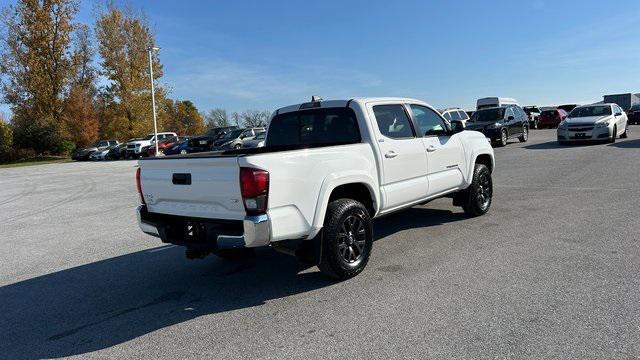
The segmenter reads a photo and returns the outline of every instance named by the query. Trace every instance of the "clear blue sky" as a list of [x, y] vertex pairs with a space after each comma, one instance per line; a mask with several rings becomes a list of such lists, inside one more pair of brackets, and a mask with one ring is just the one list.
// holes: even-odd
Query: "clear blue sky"
[[[157, 38], [165, 73], [161, 83], [171, 89], [171, 98], [192, 100], [201, 111], [221, 106], [229, 110], [270, 109], [308, 100], [313, 93], [328, 99], [358, 96], [406, 96], [422, 99], [437, 107], [458, 106], [471, 109], [477, 98], [487, 96], [505, 96], [517, 98], [522, 105], [599, 101], [605, 93], [640, 92], [640, 4], [638, 0], [618, 1], [331, 1], [185, 1], [130, 0], [131, 6], [145, 11]], [[94, 1], [84, 1], [79, 20], [93, 23]]]

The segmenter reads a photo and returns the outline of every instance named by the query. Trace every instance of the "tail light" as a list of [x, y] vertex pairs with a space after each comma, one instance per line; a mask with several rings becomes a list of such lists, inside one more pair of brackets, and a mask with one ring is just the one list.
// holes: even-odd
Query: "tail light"
[[240, 170], [240, 185], [244, 206], [247, 214], [254, 215], [266, 213], [268, 200], [269, 174], [267, 171], [253, 168], [241, 167]]
[[141, 169], [138, 167], [136, 171], [136, 184], [138, 195], [139, 193], [140, 199], [142, 204], [146, 204], [143, 195], [141, 185]]

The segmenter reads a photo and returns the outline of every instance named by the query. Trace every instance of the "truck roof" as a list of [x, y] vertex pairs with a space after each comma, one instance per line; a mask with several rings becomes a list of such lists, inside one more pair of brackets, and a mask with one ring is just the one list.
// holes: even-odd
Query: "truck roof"
[[423, 101], [417, 99], [400, 97], [355, 97], [350, 99], [336, 100], [323, 100], [315, 102], [311, 102], [301, 103], [280, 108], [275, 111], [275, 114], [280, 114], [295, 111], [314, 108], [345, 107], [350, 103], [355, 102], [362, 105], [373, 102], [393, 101], [402, 102], [411, 102], [431, 106]]

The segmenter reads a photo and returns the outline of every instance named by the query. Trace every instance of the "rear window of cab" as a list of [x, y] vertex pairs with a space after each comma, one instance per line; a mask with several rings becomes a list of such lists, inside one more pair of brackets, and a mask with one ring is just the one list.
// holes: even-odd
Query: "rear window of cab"
[[342, 144], [361, 143], [361, 138], [357, 122], [356, 116], [352, 109], [344, 107], [339, 108], [319, 108], [295, 111], [276, 115], [271, 121], [269, 127], [269, 132], [265, 145], [268, 147], [274, 146], [297, 145]]

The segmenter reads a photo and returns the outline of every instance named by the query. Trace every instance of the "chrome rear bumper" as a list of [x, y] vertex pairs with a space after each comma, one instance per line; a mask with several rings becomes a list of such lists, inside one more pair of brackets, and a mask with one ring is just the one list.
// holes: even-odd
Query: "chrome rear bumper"
[[[247, 216], [241, 221], [234, 222], [230, 225], [218, 225], [218, 221], [214, 219], [193, 219], [177, 216], [149, 213], [144, 205], [140, 205], [136, 210], [139, 227], [144, 233], [161, 238], [163, 242], [192, 247], [211, 249], [221, 249], [264, 246], [269, 245], [271, 237], [269, 216], [265, 214], [252, 216]], [[199, 237], [183, 236], [177, 236], [175, 229], [184, 226], [194, 226], [189, 224], [199, 224], [199, 230], [192, 233], [198, 232]]]

